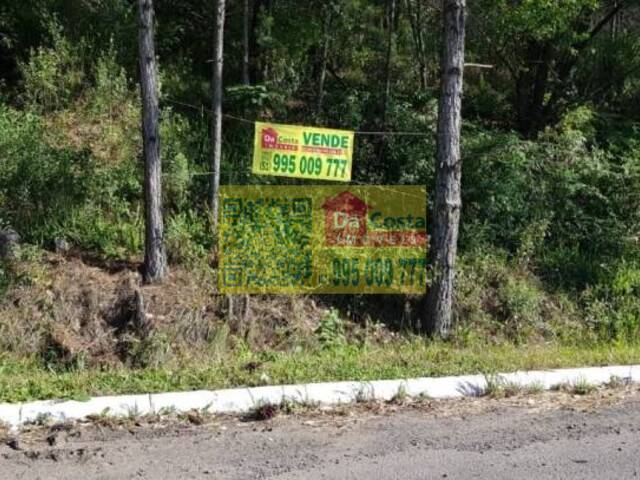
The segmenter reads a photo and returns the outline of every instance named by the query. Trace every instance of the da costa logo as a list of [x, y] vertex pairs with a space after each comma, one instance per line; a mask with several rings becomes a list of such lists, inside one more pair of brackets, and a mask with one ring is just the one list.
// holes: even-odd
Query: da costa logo
[[277, 144], [277, 138], [278, 134], [276, 130], [272, 128], [266, 128], [262, 130], [262, 148], [274, 148]]
[[294, 151], [298, 149], [298, 140], [294, 136], [280, 135], [276, 129], [272, 127], [263, 128], [261, 132], [262, 144], [262, 148], [266, 149]]
[[372, 247], [412, 247], [425, 246], [427, 241], [426, 228], [426, 218], [412, 215], [388, 215], [370, 205], [349, 191], [345, 191], [334, 197], [326, 199], [322, 206], [325, 211], [325, 244], [331, 246]]

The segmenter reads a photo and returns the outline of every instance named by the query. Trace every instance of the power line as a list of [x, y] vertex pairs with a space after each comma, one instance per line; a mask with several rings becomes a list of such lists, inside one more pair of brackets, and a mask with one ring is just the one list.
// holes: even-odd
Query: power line
[[[358, 135], [379, 136], [408, 136], [423, 137], [432, 136], [429, 134], [420, 132], [404, 131], [365, 131], [355, 130], [354, 133]], [[206, 111], [212, 114], [212, 109], [202, 106], [199, 107], [195, 105], [190, 104], [169, 99], [163, 99], [167, 102], [193, 109], [201, 112]], [[247, 124], [255, 124], [256, 120], [251, 120], [241, 117], [229, 114], [222, 114], [224, 118], [235, 120]], [[278, 123], [277, 121], [272, 123]]]

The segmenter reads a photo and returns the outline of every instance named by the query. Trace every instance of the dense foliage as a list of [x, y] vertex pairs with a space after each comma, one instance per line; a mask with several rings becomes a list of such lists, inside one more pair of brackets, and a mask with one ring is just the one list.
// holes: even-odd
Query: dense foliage
[[[457, 306], [460, 336], [472, 329], [522, 339], [535, 332], [617, 339], [636, 337], [640, 332], [640, 5], [634, 0], [473, 0], [469, 4], [468, 61], [486, 66], [468, 68], [464, 78], [462, 261]], [[24, 0], [0, 5], [0, 227], [9, 223], [29, 243], [52, 249], [55, 239], [64, 238], [80, 250], [111, 258], [140, 257], [142, 248], [142, 226], [136, 4], [126, 0]], [[224, 112], [237, 117], [323, 125], [360, 130], [423, 132], [424, 136], [357, 136], [355, 182], [363, 183], [433, 184], [434, 130], [439, 81], [440, 3], [435, 0], [252, 0], [249, 14], [250, 84], [242, 84], [243, 1], [227, 0]], [[162, 129], [167, 237], [170, 261], [190, 265], [206, 262], [211, 247], [205, 206], [209, 152], [209, 116], [213, 1], [156, 0], [158, 23], [157, 39], [161, 79]], [[224, 132], [222, 183], [263, 183], [249, 173], [252, 126], [228, 116]]]

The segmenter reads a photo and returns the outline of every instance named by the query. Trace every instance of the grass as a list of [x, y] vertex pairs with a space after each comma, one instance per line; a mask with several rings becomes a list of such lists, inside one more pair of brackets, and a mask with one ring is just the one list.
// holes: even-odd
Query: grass
[[574, 381], [566, 383], [563, 383], [553, 386], [552, 390], [564, 391], [571, 394], [576, 395], [586, 395], [595, 391], [598, 387], [593, 384], [588, 382], [586, 378], [580, 377]]
[[482, 393], [482, 396], [488, 396], [494, 398], [508, 398], [517, 395], [531, 395], [541, 393], [544, 389], [544, 384], [537, 382], [527, 385], [522, 385], [516, 382], [507, 380], [500, 375], [490, 374], [485, 376], [486, 380], [486, 385], [485, 389]]
[[[95, 395], [212, 389], [261, 385], [265, 374], [276, 384], [352, 380], [368, 380], [480, 373], [490, 374], [519, 370], [640, 363], [640, 348], [633, 344], [571, 346], [545, 345], [525, 347], [508, 344], [462, 347], [440, 342], [431, 342], [415, 338], [376, 346], [362, 346], [346, 345], [330, 349], [321, 349], [297, 353], [270, 352], [265, 362], [264, 354], [255, 354], [243, 349], [216, 360], [192, 359], [158, 368], [128, 369], [124, 368], [104, 369], [78, 369], [67, 371], [51, 371], [36, 360], [19, 360], [0, 353], [0, 402], [19, 402], [40, 399], [73, 399], [82, 400]], [[254, 360], [262, 361], [259, 369], [245, 368]]]

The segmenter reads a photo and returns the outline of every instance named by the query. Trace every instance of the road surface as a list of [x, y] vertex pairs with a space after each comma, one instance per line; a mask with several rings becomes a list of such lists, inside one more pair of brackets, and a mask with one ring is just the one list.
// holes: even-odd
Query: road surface
[[450, 402], [426, 402], [417, 406], [359, 406], [331, 412], [278, 416], [270, 421], [252, 422], [229, 418], [211, 420], [199, 426], [200, 416], [191, 421], [127, 424], [117, 426], [93, 425], [40, 428], [22, 434], [17, 440], [9, 437], [0, 445], [0, 479], [87, 480], [88, 479], [213, 479], [236, 480], [258, 479], [299, 480], [339, 479], [396, 479], [401, 480], [446, 479], [632, 479], [640, 476], [640, 393], [637, 386], [620, 392], [600, 392], [583, 397], [552, 393], [502, 400], [480, 399]]

